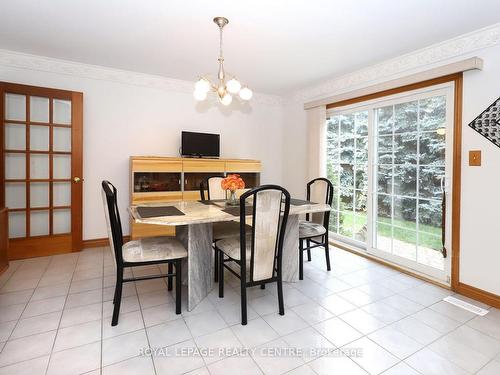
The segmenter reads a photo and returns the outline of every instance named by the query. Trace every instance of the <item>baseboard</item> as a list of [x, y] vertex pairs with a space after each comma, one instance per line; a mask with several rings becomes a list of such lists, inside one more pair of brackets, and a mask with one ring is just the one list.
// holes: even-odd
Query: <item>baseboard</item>
[[467, 297], [471, 298], [488, 305], [496, 308], [500, 308], [500, 296], [466, 284], [459, 282], [457, 286], [454, 291], [459, 293]]
[[5, 265], [4, 266], [0, 268], [0, 275], [4, 273], [9, 267], [9, 265], [7, 264]]
[[329, 242], [331, 245], [346, 251], [362, 257], [383, 265], [400, 272], [411, 276], [432, 284], [443, 288], [452, 290], [450, 286], [439, 282], [431, 278], [423, 276], [419, 274], [406, 269], [402, 267], [389, 262], [383, 260], [377, 257], [366, 254], [351, 247], [331, 240]]
[[[97, 239], [84, 240], [83, 243], [83, 248], [89, 248], [102, 247], [109, 246], [109, 239], [107, 238], [99, 238]], [[124, 236], [123, 239], [124, 243], [129, 241], [130, 240], [130, 236]]]

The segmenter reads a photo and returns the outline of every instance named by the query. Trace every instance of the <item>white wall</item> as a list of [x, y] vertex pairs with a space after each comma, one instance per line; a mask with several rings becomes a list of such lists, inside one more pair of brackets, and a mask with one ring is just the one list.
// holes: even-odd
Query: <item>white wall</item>
[[[189, 91], [180, 83], [179, 89], [153, 88], [116, 82], [111, 80], [86, 78], [76, 74], [63, 74], [24, 68], [18, 68], [2, 65], [0, 60], [0, 81], [12, 82], [84, 92], [84, 211], [83, 234], [84, 239], [102, 238], [107, 236], [105, 226], [100, 193], [100, 183], [104, 178], [112, 181], [119, 190], [119, 204], [122, 217], [127, 217], [126, 208], [129, 202], [129, 155], [178, 156], [181, 130], [221, 133], [221, 156], [231, 158], [249, 158], [262, 160], [263, 168], [261, 178], [262, 183], [282, 183], [282, 160], [283, 108], [279, 101], [256, 97], [249, 105], [242, 108], [237, 105], [232, 106], [233, 110], [221, 110], [219, 106], [197, 105]], [[123, 220], [124, 233], [128, 233], [128, 220]]]
[[[469, 57], [478, 56], [484, 60], [484, 71], [467, 71], [464, 75], [463, 107], [462, 184], [461, 235], [460, 260], [460, 282], [500, 295], [500, 242], [499, 238], [500, 224], [500, 149], [468, 127], [468, 123], [500, 96], [500, 44], [492, 43], [488, 48], [475, 48], [469, 52], [455, 54], [449, 58], [430, 62], [423, 59], [411, 69], [405, 69], [403, 64], [399, 69], [391, 69], [398, 60], [405, 64], [413, 61], [411, 54], [393, 60], [364, 70], [330, 82], [322, 87], [314, 87], [306, 88], [289, 96], [285, 104], [285, 131], [289, 133], [285, 135], [284, 151], [285, 155], [283, 169], [284, 185], [294, 192], [303, 190], [308, 177], [307, 162], [310, 155], [307, 145], [308, 130], [306, 126], [306, 116], [302, 104], [315, 98], [311, 93], [321, 92], [321, 96], [325, 97], [371, 85]], [[468, 167], [468, 150], [482, 150], [483, 165], [479, 167]], [[357, 76], [373, 78], [364, 82], [357, 80]], [[293, 163], [288, 163], [288, 155], [292, 156]], [[414, 55], [422, 55], [420, 51]], [[370, 77], [372, 70], [376, 72]], [[388, 72], [394, 74], [383, 75]], [[335, 88], [328, 91], [328, 87]]]
[[[500, 230], [500, 148], [484, 138], [468, 126], [470, 122], [500, 96], [500, 45], [482, 51], [477, 55], [484, 59], [484, 70], [480, 72], [465, 72], [464, 77], [463, 100], [463, 135], [462, 158], [462, 191], [460, 273], [460, 282], [500, 295]], [[468, 154], [469, 150], [482, 150], [482, 167], [468, 167]]]

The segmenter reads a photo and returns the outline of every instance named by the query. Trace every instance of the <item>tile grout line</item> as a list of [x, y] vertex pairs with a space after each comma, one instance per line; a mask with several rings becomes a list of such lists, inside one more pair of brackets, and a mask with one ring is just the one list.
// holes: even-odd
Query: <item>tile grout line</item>
[[[14, 331], [17, 327], [21, 319], [22, 315], [26, 309], [32, 298], [38, 285], [39, 284], [42, 277], [41, 275], [36, 285], [32, 292], [30, 297], [26, 303], [24, 308], [16, 322], [15, 326], [14, 327], [9, 335], [1, 352], [5, 349], [5, 347], [9, 341]], [[42, 275], [45, 273], [48, 267], [52, 260], [52, 257], [50, 257], [49, 260], [45, 266]], [[24, 263], [24, 259], [22, 262], [16, 269], [9, 278], [9, 281], [16, 271], [17, 272], [20, 268], [23, 263]], [[0, 367], [4, 367], [6, 366], [2, 366]]]
[[[68, 288], [68, 293], [66, 294], [64, 303], [62, 308], [61, 317], [60, 317], [58, 326], [56, 330], [56, 334], [53, 341], [50, 353], [49, 354], [49, 358], [47, 362], [45, 373], [47, 375], [49, 370], [50, 364], [52, 357], [53, 352], [57, 338], [59, 332], [59, 328], [64, 314], [64, 310], [69, 294], [69, 290]], [[81, 253], [79, 253], [73, 271], [70, 282], [70, 287], [71, 289], [71, 284], [73, 280], [74, 275], [81, 255]]]
[[[141, 301], [139, 297], [139, 293], [137, 289], [137, 283], [138, 282], [134, 281], [134, 286], [136, 293], [140, 312], [143, 324], [146, 337], [149, 348], [151, 348], [151, 344], [149, 338], [146, 325], [143, 314]], [[153, 366], [153, 370], [155, 374], [156, 375], [158, 374], [156, 367], [156, 365], [153, 359], [153, 357], [151, 357], [151, 361]], [[102, 364], [101, 366], [101, 372], [102, 370]], [[116, 285], [115, 283], [115, 287], [116, 289]], [[157, 266], [159, 270], [159, 268], [157, 265], [156, 268]], [[132, 272], [133, 274], [133, 269]]]

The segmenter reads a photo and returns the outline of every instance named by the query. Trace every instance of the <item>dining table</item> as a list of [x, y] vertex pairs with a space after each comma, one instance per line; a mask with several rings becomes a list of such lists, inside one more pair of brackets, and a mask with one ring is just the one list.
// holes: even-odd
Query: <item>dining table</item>
[[[213, 235], [212, 224], [218, 222], [239, 221], [240, 217], [239, 206], [228, 206], [225, 200], [183, 201], [146, 203], [129, 207], [129, 212], [132, 218], [136, 223], [156, 225], [176, 226], [176, 237], [188, 251], [188, 257], [183, 261], [182, 273], [187, 276], [183, 283], [187, 285], [187, 293], [188, 311], [192, 311], [211, 291], [214, 285], [214, 264]], [[325, 212], [330, 210], [330, 205], [296, 199], [292, 199], [285, 231], [282, 261], [282, 276], [284, 282], [298, 282], [299, 254], [299, 218], [306, 214]]]

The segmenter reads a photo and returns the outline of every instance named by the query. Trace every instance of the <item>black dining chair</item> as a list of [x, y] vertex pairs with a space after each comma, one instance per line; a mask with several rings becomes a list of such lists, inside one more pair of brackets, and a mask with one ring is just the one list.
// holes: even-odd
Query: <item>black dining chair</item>
[[[211, 176], [200, 183], [200, 195], [202, 201], [213, 200], [223, 200], [227, 199], [227, 192], [222, 188], [221, 183], [223, 177], [217, 176]], [[213, 223], [213, 241], [215, 242], [225, 238], [238, 237], [240, 228], [239, 223], [235, 221], [227, 221], [223, 222], [217, 222]], [[218, 283], [218, 267], [219, 263], [217, 250], [214, 254], [214, 281]]]
[[[240, 196], [240, 237], [233, 237], [217, 241], [215, 245], [219, 262], [219, 297], [224, 298], [224, 270], [226, 269], [240, 279], [241, 295], [241, 319], [242, 325], [247, 325], [247, 307], [246, 288], [260, 285], [261, 287], [268, 283], [277, 282], [279, 309], [279, 314], [284, 316], [284, 307], [282, 281], [282, 261], [284, 237], [290, 206], [290, 193], [285, 189], [276, 185], [264, 185], [246, 192]], [[249, 231], [245, 223], [248, 214], [252, 215], [250, 219], [252, 223]], [[233, 269], [230, 265], [235, 265]]]
[[[328, 272], [331, 270], [329, 253], [329, 227], [330, 211], [317, 213], [306, 214], [306, 220], [299, 221], [299, 279], [303, 281], [303, 252], [307, 251], [308, 261], [311, 261], [311, 248], [324, 247], [327, 267]], [[331, 206], [333, 198], [333, 185], [327, 178], [315, 178], [307, 184], [307, 200], [316, 203], [325, 203]]]
[[[111, 325], [115, 327], [118, 323], [121, 301], [123, 283], [160, 278], [168, 278], [168, 290], [172, 290], [172, 278], [175, 277], [176, 281], [175, 289], [176, 299], [176, 314], [181, 314], [181, 290], [182, 276], [181, 271], [183, 258], [187, 258], [187, 252], [183, 245], [176, 239], [172, 237], [153, 237], [130, 241], [124, 244], [120, 216], [117, 203], [117, 189], [108, 181], [102, 181], [102, 192], [104, 208], [110, 245], [115, 260], [117, 273], [115, 291], [113, 301], [114, 306]], [[132, 267], [159, 264], [168, 263], [168, 274], [152, 275], [134, 278], [124, 278], [124, 269]], [[175, 266], [175, 272], [172, 271]]]

